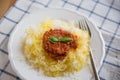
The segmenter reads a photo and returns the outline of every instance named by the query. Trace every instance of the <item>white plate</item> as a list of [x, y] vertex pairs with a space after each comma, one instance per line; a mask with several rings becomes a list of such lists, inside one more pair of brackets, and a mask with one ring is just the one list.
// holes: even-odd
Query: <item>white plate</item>
[[[25, 35], [25, 29], [28, 27], [36, 27], [38, 25], [47, 18], [58, 19], [71, 20], [75, 20], [79, 19], [82, 15], [81, 15], [76, 12], [71, 11], [64, 9], [41, 9], [41, 10], [30, 14], [25, 17], [22, 20], [17, 26], [12, 33], [11, 38], [10, 36], [8, 48], [10, 61], [13, 68], [18, 75], [19, 76], [23, 79], [26, 80], [59, 80], [57, 79], [63, 80], [90, 80], [91, 76], [92, 76], [90, 70], [88, 66], [83, 69], [79, 72], [75, 74], [75, 76], [72, 75], [72, 77], [62, 77], [62, 79], [61, 78], [61, 77], [54, 78], [43, 75], [30, 67], [25, 60], [24, 56], [21, 50], [21, 42]], [[96, 26], [94, 25], [89, 21], [90, 29], [92, 33], [91, 45], [90, 43], [90, 45], [93, 52], [93, 54], [95, 62], [97, 69], [99, 69], [102, 63], [104, 55], [105, 50], [104, 50], [105, 48], [102, 36], [101, 35]]]

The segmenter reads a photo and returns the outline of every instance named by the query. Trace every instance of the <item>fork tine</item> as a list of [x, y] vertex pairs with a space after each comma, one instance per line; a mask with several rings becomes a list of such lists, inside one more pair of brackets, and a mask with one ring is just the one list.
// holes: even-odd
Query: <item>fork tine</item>
[[86, 26], [84, 21], [84, 17], [81, 16], [81, 18], [79, 22], [79, 27], [80, 25], [81, 29], [86, 30], [85, 27]]
[[89, 34], [91, 37], [91, 33], [90, 28], [89, 28], [87, 19], [85, 19], [86, 28], [89, 33]]
[[81, 16], [81, 18], [79, 22], [80, 29], [82, 29], [88, 31], [90, 36], [91, 36], [90, 28], [89, 28], [87, 20], [85, 17]]
[[78, 24], [80, 29], [82, 29], [82, 26], [79, 20]]
[[87, 24], [86, 26], [85, 17], [83, 20], [85, 30], [88, 31]]
[[82, 19], [80, 19], [78, 23], [79, 23], [79, 28], [81, 29], [85, 28], [83, 26]]

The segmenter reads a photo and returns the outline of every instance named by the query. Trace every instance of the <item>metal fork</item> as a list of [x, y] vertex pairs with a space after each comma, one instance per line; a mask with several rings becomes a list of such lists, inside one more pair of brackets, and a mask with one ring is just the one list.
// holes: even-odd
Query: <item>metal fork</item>
[[[88, 31], [88, 32], [90, 36], [91, 39], [91, 32], [89, 27], [90, 27], [88, 24], [87, 19], [86, 18], [81, 16], [81, 20], [77, 23], [80, 23], [78, 25], [80, 29]], [[92, 66], [93, 71], [95, 79], [96, 80], [100, 80], [97, 72], [96, 68], [93, 58], [93, 56], [90, 48], [90, 59]]]

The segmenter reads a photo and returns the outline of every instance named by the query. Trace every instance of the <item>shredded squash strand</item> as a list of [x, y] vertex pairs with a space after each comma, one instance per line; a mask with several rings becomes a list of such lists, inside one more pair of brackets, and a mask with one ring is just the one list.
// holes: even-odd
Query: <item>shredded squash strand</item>
[[[36, 69], [39, 70], [43, 70], [44, 74], [50, 76], [61, 76], [67, 74], [69, 74], [71, 72], [79, 71], [87, 64], [89, 56], [89, 47], [88, 43], [89, 41], [89, 37], [88, 32], [78, 29], [73, 31], [74, 34], [78, 36], [78, 48], [75, 50], [71, 49], [69, 52], [69, 53], [65, 58], [64, 60], [58, 61], [55, 60], [48, 56], [46, 52], [44, 50], [42, 46], [43, 46], [42, 40], [43, 40], [42, 38], [44, 33], [49, 30], [55, 26], [53, 20], [47, 19], [44, 23], [37, 27], [37, 33], [35, 30], [29, 29], [25, 30], [27, 31], [27, 34], [23, 42], [23, 47], [22, 47], [24, 55], [25, 55], [27, 62], [31, 65]], [[69, 25], [70, 27], [70, 24], [64, 22], [65, 25]], [[56, 22], [55, 24], [57, 24]], [[74, 30], [74, 27], [73, 28]]]

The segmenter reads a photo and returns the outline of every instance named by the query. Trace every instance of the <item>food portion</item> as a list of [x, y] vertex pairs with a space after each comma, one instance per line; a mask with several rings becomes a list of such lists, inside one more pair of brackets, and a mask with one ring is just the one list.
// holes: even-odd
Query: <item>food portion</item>
[[65, 57], [66, 57], [69, 52], [69, 51], [71, 48], [76, 49], [77, 47], [77, 36], [71, 34], [70, 32], [62, 30], [63, 29], [57, 29], [51, 30], [53, 29], [50, 30], [45, 32], [43, 36], [43, 47], [49, 56], [54, 59], [59, 60], [63, 60], [64, 58]]
[[88, 46], [89, 41], [89, 37], [88, 32], [75, 27], [73, 23], [68, 22], [60, 20], [54, 20], [48, 19], [45, 21], [37, 27], [36, 28], [32, 28], [26, 29], [26, 35], [23, 41], [23, 43], [22, 50], [25, 56], [27, 62], [34, 68], [39, 71], [44, 73], [46, 76], [50, 76], [54, 77], [59, 76], [65, 76], [75, 72], [79, 71], [83, 68], [84, 68], [88, 61], [89, 57], [89, 44]]

